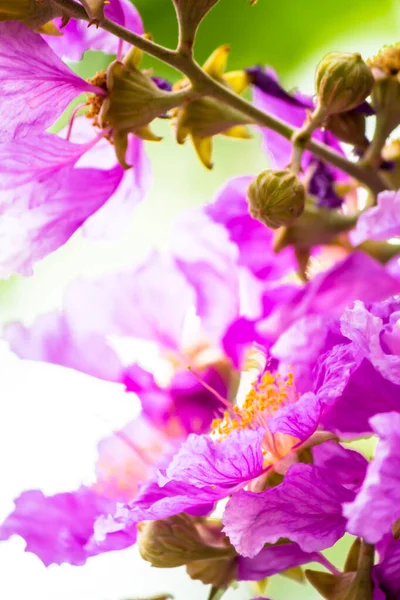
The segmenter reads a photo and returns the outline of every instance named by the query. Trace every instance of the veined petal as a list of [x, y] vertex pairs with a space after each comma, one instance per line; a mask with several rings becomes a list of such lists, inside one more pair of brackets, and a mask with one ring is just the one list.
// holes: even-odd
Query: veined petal
[[94, 92], [98, 89], [74, 74], [62, 62], [41, 37], [23, 25], [16, 22], [0, 23], [0, 92], [1, 98], [0, 117], [2, 125], [0, 135], [0, 143], [19, 137], [24, 137], [34, 132], [41, 132], [53, 124], [72, 100], [82, 92]]
[[122, 169], [118, 166], [108, 172], [94, 169], [73, 169], [68, 167], [39, 182], [22, 186], [14, 191], [12, 200], [8, 199], [8, 208], [0, 217], [0, 277], [6, 278], [15, 273], [30, 275], [34, 263], [63, 245], [86, 220], [91, 215], [105, 203], [115, 190], [120, 181], [122, 174]]
[[308, 439], [315, 431], [319, 424], [323, 408], [321, 401], [315, 394], [308, 392], [301, 397], [298, 401], [293, 404], [285, 406], [278, 411], [275, 416], [268, 421], [269, 430], [273, 433], [280, 432], [297, 438], [302, 442]]
[[357, 492], [363, 482], [368, 465], [366, 458], [360, 452], [345, 448], [335, 441], [328, 441], [312, 448], [313, 462], [316, 467], [329, 471], [330, 475], [337, 483], [349, 489]]
[[264, 433], [262, 429], [254, 430], [234, 431], [223, 440], [215, 440], [207, 435], [200, 435], [191, 434], [175, 456], [163, 475], [159, 476], [161, 485], [172, 481], [185, 482], [198, 488], [224, 488], [229, 495], [229, 489], [241, 485], [263, 473], [263, 459], [261, 444]]
[[364, 538], [370, 543], [376, 543], [382, 539], [385, 534], [390, 532], [392, 526], [396, 520], [400, 518], [400, 412], [374, 415], [370, 420], [373, 431], [379, 436], [379, 441], [374, 458], [368, 467], [365, 479], [360, 491], [354, 501], [344, 505], [343, 513], [349, 519], [347, 528], [349, 532]]
[[311, 465], [299, 464], [290, 467], [282, 484], [260, 493], [247, 492], [242, 490], [233, 495], [226, 507], [223, 518], [224, 530], [239, 553], [244, 556], [253, 557], [261, 551], [265, 543], [275, 543], [281, 538], [287, 538], [298, 544], [303, 551], [308, 552], [318, 551], [331, 546], [344, 534], [346, 521], [342, 514], [342, 503], [353, 499], [355, 494], [343, 487], [329, 481], [319, 469]]

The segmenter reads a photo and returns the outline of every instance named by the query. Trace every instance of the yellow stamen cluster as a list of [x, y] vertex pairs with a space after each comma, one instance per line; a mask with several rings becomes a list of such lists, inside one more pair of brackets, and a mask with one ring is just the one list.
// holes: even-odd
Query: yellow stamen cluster
[[284, 378], [279, 374], [273, 374], [267, 370], [263, 375], [260, 382], [254, 383], [244, 402], [242, 407], [237, 406], [233, 407], [233, 415], [225, 411], [223, 419], [214, 420], [212, 427], [215, 433], [222, 437], [227, 437], [233, 430], [255, 429], [258, 427], [263, 427], [267, 428], [267, 420], [275, 412], [289, 401], [294, 394], [294, 379], [292, 371]]
[[373, 58], [368, 60], [367, 63], [370, 68], [375, 68], [383, 71], [386, 75], [390, 76], [396, 76], [400, 70], [400, 44], [396, 44], [392, 46], [386, 46]]
[[[104, 96], [93, 94], [87, 96], [86, 104], [88, 108], [86, 113], [86, 117], [93, 120], [93, 126], [100, 127], [98, 116], [103, 104], [104, 100]], [[100, 71], [93, 77], [88, 80], [88, 83], [98, 87], [107, 91], [107, 86], [106, 82], [107, 76], [106, 71]]]

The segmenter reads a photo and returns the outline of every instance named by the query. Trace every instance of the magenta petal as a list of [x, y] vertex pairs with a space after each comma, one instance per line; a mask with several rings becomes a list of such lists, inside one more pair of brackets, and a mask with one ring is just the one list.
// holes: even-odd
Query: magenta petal
[[[116, 54], [119, 41], [117, 37], [100, 28], [93, 27], [88, 27], [86, 22], [82, 22], [72, 19], [62, 30], [63, 36], [44, 36], [46, 40], [58, 55], [74, 61], [79, 61], [85, 51], [89, 49], [102, 51], [109, 54]], [[110, 0], [105, 5], [104, 10], [105, 16], [112, 21], [127, 28], [133, 32], [142, 35], [144, 31], [141, 19], [137, 10], [129, 0]], [[61, 25], [61, 19], [56, 19], [56, 24]]]
[[334, 544], [345, 533], [345, 520], [342, 514], [342, 503], [354, 499], [354, 494], [343, 487], [329, 481], [318, 468], [310, 465], [300, 464], [290, 467], [282, 484], [258, 494], [241, 490], [232, 496], [226, 507], [223, 518], [224, 530], [239, 553], [244, 556], [253, 557], [261, 551], [265, 543], [275, 543], [281, 538], [287, 538], [298, 544], [303, 551], [310, 552], [321, 550]]
[[400, 596], [400, 539], [395, 540], [391, 533], [386, 537], [385, 546], [383, 553], [380, 552], [381, 558], [380, 563], [376, 566], [374, 570], [381, 588], [386, 593], [376, 599], [374, 595], [374, 600], [397, 600]]
[[16, 139], [8, 143], [0, 144], [0, 164], [2, 165], [0, 175], [0, 190], [14, 189], [29, 182], [41, 180], [54, 174], [66, 166], [73, 166], [87, 150], [90, 144], [75, 144], [56, 135], [44, 133], [25, 137], [21, 139]]
[[16, 353], [20, 358], [52, 363], [78, 370], [98, 378], [117, 382], [121, 380], [123, 369], [118, 357], [104, 338], [95, 332], [89, 333], [81, 332], [71, 325], [63, 314], [50, 313], [39, 317], [29, 328], [19, 323], [8, 324], [3, 331], [3, 338], [9, 342], [12, 351]]
[[355, 301], [353, 309], [347, 308], [341, 319], [341, 332], [354, 343], [363, 357], [367, 358], [382, 376], [395, 384], [400, 385], [400, 355], [386, 353], [382, 347], [381, 334], [384, 332], [383, 321], [379, 316], [375, 316], [367, 310], [364, 304], [359, 301]]
[[263, 470], [263, 460], [261, 445], [264, 431], [260, 429], [256, 431], [249, 430], [233, 431], [226, 439], [216, 440], [207, 435], [200, 435], [191, 434], [175, 456], [166, 470], [166, 474], [161, 476], [161, 483], [163, 484], [169, 481], [182, 481], [199, 488], [216, 487], [226, 488], [228, 494], [230, 488], [243, 484], [261, 474]]
[[19, 535], [26, 540], [26, 551], [36, 554], [45, 565], [68, 563], [75, 565], [83, 565], [88, 557], [107, 551], [125, 548], [133, 544], [135, 540], [135, 533], [131, 531], [118, 536], [111, 536], [100, 545], [96, 544], [93, 539], [95, 521], [102, 514], [112, 510], [114, 504], [87, 488], [83, 487], [77, 491], [70, 493], [61, 493], [46, 498], [41, 491], [33, 490], [24, 492], [15, 501], [15, 509], [0, 527], [0, 540], [7, 540], [13, 535]]
[[97, 89], [76, 75], [67, 67], [63, 63], [40, 36], [17, 22], [0, 23], [0, 89], [1, 101], [0, 116], [1, 122], [0, 143], [19, 137], [24, 137], [33, 132], [43, 131], [53, 124], [73, 99], [81, 93], [93, 91]]
[[355, 228], [351, 235], [351, 240], [354, 245], [357, 245], [368, 239], [379, 240], [386, 240], [392, 237], [400, 236], [400, 191], [386, 191], [378, 194], [377, 205], [366, 210], [359, 217]]
[[288, 543], [264, 548], [253, 558], [238, 557], [238, 581], [244, 580], [251, 581], [258, 581], [294, 567], [320, 560], [319, 553], [314, 553], [304, 552], [297, 544], [292, 543]]
[[264, 280], [276, 280], [294, 269], [295, 263], [292, 250], [288, 249], [280, 253], [278, 258], [272, 247], [272, 231], [250, 216], [246, 199], [247, 189], [251, 181], [251, 177], [238, 177], [228, 182], [219, 192], [213, 203], [206, 206], [205, 210], [209, 217], [226, 228], [232, 242], [236, 244], [239, 252], [238, 261], [239, 265], [246, 267], [252, 271], [256, 276]]
[[339, 484], [353, 491], [358, 491], [364, 479], [368, 463], [365, 457], [357, 451], [345, 448], [338, 443], [333, 441], [329, 441], [312, 448], [313, 460], [313, 464], [322, 469], [329, 470], [330, 476]]
[[123, 272], [105, 276], [97, 281], [77, 281], [70, 286], [65, 297], [65, 306], [75, 320], [76, 326], [112, 335], [130, 336], [158, 343], [169, 350], [180, 351], [182, 334], [188, 309], [192, 308], [196, 302], [194, 290], [186, 280], [171, 258], [154, 252], [140, 267]]
[[30, 275], [34, 263], [43, 258], [67, 242], [74, 232], [85, 222], [87, 218], [102, 206], [114, 192], [121, 178], [122, 171], [119, 166], [109, 171], [104, 171], [93, 169], [76, 169], [66, 168], [39, 183], [28, 184], [15, 190], [13, 201], [5, 214], [0, 217], [0, 277], [6, 278], [15, 273]]
[[[111, 197], [84, 225], [83, 233], [91, 239], [112, 240], [118, 239], [125, 232], [131, 221], [131, 215], [136, 207], [144, 197], [151, 184], [151, 169], [150, 162], [146, 154], [143, 141], [134, 135], [130, 135], [126, 157], [127, 163], [133, 167], [125, 172], [117, 189]], [[86, 166], [98, 167], [99, 153], [87, 152]]]
[[180, 268], [194, 288], [197, 296], [197, 313], [201, 319], [203, 328], [218, 342], [230, 324], [239, 314], [239, 276], [237, 266], [237, 249], [227, 238], [226, 231], [208, 218], [202, 210], [191, 210], [178, 219], [173, 228], [170, 245], [172, 253], [177, 260]]
[[384, 535], [389, 532], [394, 522], [400, 518], [400, 413], [393, 412], [372, 416], [371, 423], [373, 430], [380, 438], [374, 458], [368, 467], [366, 477], [360, 491], [354, 501], [344, 506], [344, 515], [348, 517], [348, 531], [365, 539], [372, 544], [381, 540]]
[[309, 392], [305, 394], [295, 403], [284, 407], [277, 412], [275, 416], [268, 421], [268, 427], [271, 433], [279, 432], [293, 436], [297, 438], [302, 442], [308, 439], [315, 431], [319, 424], [322, 412], [323, 406], [319, 399], [314, 393]]

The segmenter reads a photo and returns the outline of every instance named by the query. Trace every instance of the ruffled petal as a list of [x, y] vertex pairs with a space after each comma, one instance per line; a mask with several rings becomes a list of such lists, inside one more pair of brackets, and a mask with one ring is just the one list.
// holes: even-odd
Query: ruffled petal
[[273, 433], [280, 432], [297, 438], [302, 442], [308, 439], [316, 430], [319, 424], [323, 408], [323, 406], [319, 398], [309, 391], [301, 397], [298, 401], [293, 404], [285, 406], [277, 412], [275, 416], [268, 421], [268, 429]]
[[160, 475], [160, 484], [162, 485], [170, 481], [181, 481], [200, 488], [223, 488], [228, 496], [230, 489], [237, 487], [258, 476], [263, 472], [263, 459], [261, 444], [264, 433], [262, 429], [255, 431], [248, 430], [234, 431], [226, 438], [221, 440], [215, 440], [207, 435], [198, 436], [192, 433], [182, 446], [166, 470], [165, 474]]
[[313, 464], [317, 467], [329, 471], [331, 477], [337, 483], [349, 489], [357, 492], [363, 482], [368, 465], [368, 462], [364, 456], [358, 452], [344, 447], [333, 441], [329, 441], [312, 448], [313, 460]]
[[354, 493], [330, 481], [321, 470], [311, 465], [299, 464], [290, 467], [282, 484], [260, 493], [238, 491], [228, 502], [223, 517], [224, 531], [238, 552], [243, 556], [254, 557], [261, 551], [265, 543], [275, 543], [281, 538], [287, 538], [298, 544], [303, 551], [308, 552], [318, 551], [331, 546], [344, 534], [346, 521], [342, 514], [342, 503], [354, 499]]
[[371, 418], [371, 425], [373, 430], [379, 437], [379, 442], [373, 459], [368, 467], [366, 477], [360, 491], [354, 501], [344, 505], [344, 514], [348, 519], [348, 531], [365, 539], [370, 543], [377, 543], [385, 534], [390, 532], [392, 526], [396, 520], [400, 518], [400, 412], [382, 414], [377, 414]]
[[249, 581], [258, 581], [276, 574], [291, 568], [312, 562], [319, 562], [320, 558], [319, 554], [314, 552], [313, 553], [305, 552], [296, 544], [292, 543], [286, 543], [263, 548], [254, 558], [248, 558], [241, 556], [238, 559], [238, 573], [237, 575], [238, 581], [244, 580]]

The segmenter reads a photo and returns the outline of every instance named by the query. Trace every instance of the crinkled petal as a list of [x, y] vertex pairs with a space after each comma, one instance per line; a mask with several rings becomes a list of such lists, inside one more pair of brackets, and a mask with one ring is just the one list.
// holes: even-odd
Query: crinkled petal
[[66, 243], [71, 236], [86, 220], [91, 215], [101, 207], [114, 192], [120, 181], [123, 170], [118, 166], [108, 172], [94, 169], [76, 169], [66, 168], [39, 182], [20, 187], [13, 192], [13, 197], [7, 212], [0, 216], [0, 277], [5, 278], [15, 273], [30, 275], [33, 271], [33, 264]]
[[95, 332], [87, 333], [82, 333], [72, 326], [64, 315], [56, 313], [51, 313], [38, 317], [31, 326], [27, 327], [20, 323], [7, 324], [3, 331], [3, 338], [9, 342], [12, 351], [16, 353], [21, 358], [52, 363], [78, 370], [98, 378], [116, 382], [121, 381], [123, 368], [117, 355], [104, 338]]
[[392, 237], [400, 236], [400, 191], [386, 191], [379, 194], [377, 200], [377, 205], [366, 210], [361, 214], [357, 221], [357, 225], [350, 235], [353, 244], [357, 245], [369, 239], [378, 240], [386, 240]]
[[[88, 27], [86, 22], [81, 22], [72, 18], [67, 25], [61, 29], [63, 36], [44, 36], [46, 40], [57, 54], [70, 60], [79, 61], [85, 51], [89, 49], [102, 51], [108, 54], [117, 54], [119, 39], [114, 35], [94, 26]], [[104, 10], [105, 17], [127, 28], [131, 31], [138, 34], [143, 34], [143, 26], [139, 13], [130, 0], [109, 0], [109, 2], [105, 3]], [[61, 19], [54, 20], [61, 27]], [[124, 48], [127, 49], [126, 43]]]
[[72, 100], [82, 92], [95, 92], [97, 88], [89, 84], [75, 74], [66, 66], [62, 62], [41, 37], [23, 25], [16, 22], [0, 23], [0, 93], [1, 97], [0, 118], [1, 122], [0, 143], [19, 137], [24, 137], [32, 133], [43, 131], [53, 124]]
[[319, 424], [323, 408], [322, 402], [311, 391], [302, 396], [298, 401], [293, 404], [288, 405], [280, 409], [273, 418], [268, 421], [268, 429], [273, 433], [280, 432], [297, 438], [302, 442], [308, 439], [316, 430]]
[[318, 553], [314, 553], [304, 552], [297, 544], [291, 543], [286, 543], [263, 548], [254, 558], [247, 558], [240, 555], [238, 559], [238, 572], [237, 576], [238, 580], [258, 581], [284, 571], [291, 568], [312, 562], [317, 562], [321, 559]]
[[400, 386], [400, 356], [387, 353], [383, 349], [381, 341], [381, 336], [384, 331], [382, 319], [368, 311], [363, 302], [355, 301], [353, 309], [347, 308], [341, 318], [341, 332], [356, 345], [363, 357], [367, 358], [383, 377]]
[[238, 552], [243, 556], [254, 557], [261, 551], [265, 543], [275, 543], [281, 538], [287, 538], [298, 544], [303, 551], [308, 552], [318, 551], [331, 546], [344, 534], [346, 522], [342, 514], [342, 503], [354, 499], [354, 493], [332, 482], [316, 467], [304, 464], [290, 466], [282, 484], [260, 493], [240, 491], [233, 495], [226, 507], [223, 518], [224, 531]]
[[213, 202], [206, 207], [205, 211], [215, 222], [221, 224], [227, 229], [230, 239], [238, 246], [239, 254], [239, 264], [249, 269], [258, 277], [264, 280], [271, 280], [278, 279], [296, 267], [291, 248], [283, 251], [277, 257], [272, 248], [272, 231], [250, 216], [246, 199], [246, 192], [252, 178], [248, 177], [240, 177], [231, 180], [221, 190]]
[[315, 392], [321, 400], [325, 406], [321, 421], [324, 428], [349, 437], [357, 436], [371, 432], [370, 417], [380, 412], [391, 411], [398, 411], [400, 407], [400, 400], [399, 387], [386, 379], [376, 370], [368, 360], [357, 357], [357, 351], [352, 344], [336, 346], [322, 358], [316, 375]]
[[131, 530], [115, 536], [111, 535], [99, 545], [93, 542], [94, 524], [99, 516], [113, 509], [113, 503], [100, 496], [88, 488], [82, 487], [78, 491], [70, 493], [62, 493], [47, 497], [39, 490], [24, 491], [15, 501], [15, 509], [0, 527], [0, 540], [7, 540], [13, 535], [19, 535], [26, 540], [26, 551], [36, 554], [45, 565], [68, 563], [75, 565], [83, 565], [88, 557], [96, 555], [103, 552], [125, 548], [135, 543], [136, 534]]
[[329, 441], [313, 447], [312, 452], [314, 465], [329, 472], [331, 477], [337, 483], [349, 489], [357, 492], [363, 482], [368, 464], [367, 460], [361, 453], [344, 447], [333, 441]]
[[227, 495], [230, 489], [243, 484], [261, 474], [263, 470], [263, 457], [261, 447], [264, 431], [260, 429], [256, 431], [246, 430], [234, 431], [223, 440], [215, 440], [207, 435], [198, 436], [192, 433], [182, 446], [166, 470], [165, 474], [160, 474], [160, 482], [161, 486], [169, 481], [182, 481], [199, 488], [218, 487], [224, 488]]
[[377, 414], [371, 418], [371, 425], [373, 430], [379, 437], [379, 442], [373, 459], [368, 467], [366, 477], [360, 491], [354, 501], [344, 505], [343, 513], [348, 519], [348, 531], [365, 539], [370, 543], [375, 543], [381, 540], [384, 535], [390, 531], [393, 524], [400, 516], [400, 412], [382, 414]]

